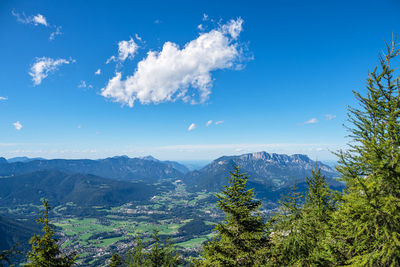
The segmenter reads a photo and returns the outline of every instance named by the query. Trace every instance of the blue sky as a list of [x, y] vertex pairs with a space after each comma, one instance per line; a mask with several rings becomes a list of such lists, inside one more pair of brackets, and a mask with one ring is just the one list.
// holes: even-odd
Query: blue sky
[[152, 155], [161, 159], [182, 160], [213, 159], [219, 156], [261, 151], [291, 154], [304, 152], [314, 159], [327, 160], [335, 159], [331, 152], [344, 147], [347, 141], [343, 124], [346, 119], [346, 105], [356, 105], [351, 90], [364, 91], [364, 83], [368, 73], [377, 64], [377, 55], [384, 47], [384, 40], [390, 40], [393, 33], [400, 33], [400, 1], [281, 1], [0, 1], [0, 73], [0, 156], [9, 157], [22, 156], [54, 158], [100, 158], [117, 155], [139, 156]]

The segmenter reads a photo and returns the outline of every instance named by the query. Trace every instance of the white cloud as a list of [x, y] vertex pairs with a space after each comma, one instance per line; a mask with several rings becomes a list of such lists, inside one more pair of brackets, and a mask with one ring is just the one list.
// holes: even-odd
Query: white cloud
[[149, 51], [146, 57], [139, 62], [135, 71], [132, 76], [128, 76], [125, 80], [121, 80], [121, 73], [117, 72], [113, 78], [111, 78], [105, 88], [103, 88], [101, 94], [105, 97], [132, 107], [135, 101], [139, 101], [143, 104], [155, 103], [155, 104], [169, 101], [173, 102], [181, 98], [184, 102], [198, 103], [194, 98], [199, 98], [199, 102], [202, 103], [207, 100], [211, 92], [212, 84], [211, 72], [220, 69], [224, 69], [236, 67], [241, 55], [241, 51], [238, 43], [234, 40], [238, 38], [243, 20], [239, 18], [236, 20], [232, 20], [218, 28], [206, 33], [201, 33], [199, 37], [189, 42], [181, 49], [177, 44], [170, 42], [166, 42], [160, 52], [153, 51]]
[[224, 121], [222, 120], [221, 121], [217, 121], [216, 120], [215, 125], [218, 125], [224, 123]]
[[55, 71], [58, 70], [58, 67], [64, 64], [69, 64], [75, 62], [74, 60], [59, 59], [55, 60], [51, 58], [41, 57], [43, 58], [36, 58], [36, 59], [35, 63], [31, 66], [31, 70], [29, 73], [30, 77], [31, 76], [35, 86], [40, 84], [44, 78], [46, 78], [49, 74], [50, 73]]
[[136, 39], [140, 41], [142, 41], [142, 39], [136, 32], [135, 37]]
[[0, 101], [5, 101], [9, 99], [6, 97], [0, 96]]
[[46, 27], [55, 29], [55, 31], [50, 34], [49, 39], [50, 40], [54, 40], [55, 36], [60, 35], [62, 34], [61, 30], [61, 26], [58, 26], [49, 24], [45, 16], [41, 14], [26, 16], [25, 13], [20, 14], [12, 10], [12, 15], [16, 17], [18, 22], [25, 24], [31, 24], [35, 26], [41, 25]]
[[77, 128], [80, 129], [83, 127], [80, 125], [78, 125]]
[[61, 29], [63, 27], [59, 26], [56, 26], [55, 29], [57, 29], [53, 32], [51, 34], [49, 38], [49, 40], [54, 40], [55, 38], [55, 36], [60, 35], [62, 34]]
[[213, 121], [212, 120], [208, 120], [210, 121], [207, 121], [206, 125], [207, 127], [211, 125]]
[[224, 33], [229, 33], [233, 39], [237, 39], [242, 31], [244, 29], [242, 28], [243, 20], [240, 18], [236, 19], [238, 20], [231, 20], [226, 24], [222, 26], [222, 31], [226, 32]]
[[325, 115], [326, 120], [332, 120], [336, 118], [336, 115], [328, 114]]
[[203, 16], [203, 21], [207, 21], [209, 17], [208, 15], [204, 13]]
[[80, 81], [80, 84], [77, 86], [80, 88], [86, 88], [87, 86], [86, 82], [84, 81]]
[[22, 129], [23, 128], [22, 124], [18, 121], [14, 122], [13, 124], [16, 130], [18, 130], [18, 131]]
[[119, 47], [118, 52], [119, 50], [119, 54], [118, 56], [121, 61], [125, 61], [128, 57], [131, 59], [133, 58], [138, 48], [138, 46], [134, 41], [132, 38], [128, 41], [120, 41], [118, 45]]
[[314, 124], [319, 122], [318, 119], [314, 118], [312, 118], [309, 120], [304, 122], [304, 124]]
[[101, 69], [98, 69], [95, 73], [95, 75], [100, 75], [101, 73]]
[[160, 24], [161, 22], [161, 20], [157, 19], [154, 21], [154, 24]]
[[115, 61], [120, 60], [118, 61], [123, 62], [128, 58], [132, 60], [139, 47], [131, 37], [129, 41], [120, 41], [118, 44], [118, 58], [114, 57], [116, 56], [111, 56], [106, 62], [106, 64], [110, 63], [111, 61]]
[[24, 24], [32, 24], [36, 26], [41, 25], [48, 27], [49, 25], [46, 19], [42, 14], [38, 14], [34, 16], [26, 16], [24, 13], [20, 14], [12, 10], [12, 15], [16, 17], [18, 22], [20, 22]]
[[195, 129], [196, 127], [197, 126], [193, 123], [188, 127], [188, 131], [191, 131]]
[[46, 26], [47, 28], [48, 24], [46, 18], [42, 15], [41, 14], [37, 14], [37, 15], [33, 17], [33, 23], [36, 25], [40, 24]]

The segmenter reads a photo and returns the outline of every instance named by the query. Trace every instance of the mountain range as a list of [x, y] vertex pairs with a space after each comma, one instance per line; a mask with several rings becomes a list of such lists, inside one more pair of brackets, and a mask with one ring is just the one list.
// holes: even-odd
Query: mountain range
[[[52, 160], [22, 158], [23, 161], [10, 162], [0, 157], [0, 184], [0, 204], [9, 203], [21, 201], [18, 196], [23, 194], [26, 203], [45, 196], [57, 202], [77, 201], [82, 203], [109, 202], [108, 205], [118, 204], [122, 201], [138, 197], [131, 192], [138, 192], [135, 187], [141, 188], [143, 192], [151, 191], [147, 184], [154, 183], [166, 178], [179, 179], [185, 183], [190, 191], [197, 191], [204, 190], [214, 192], [219, 192], [228, 181], [229, 174], [235, 164], [239, 164], [241, 170], [249, 175], [249, 186], [254, 187], [258, 197], [264, 197], [276, 200], [294, 184], [298, 186], [300, 191], [304, 191], [306, 187], [305, 178], [311, 175], [313, 168], [318, 167], [327, 179], [329, 185], [335, 189], [343, 189], [343, 184], [335, 179], [337, 175], [336, 171], [327, 165], [312, 160], [304, 154], [287, 155], [263, 152], [257, 152], [234, 156], [225, 156], [218, 158], [199, 170], [190, 171], [187, 167], [177, 162], [171, 161], [161, 161], [151, 156], [139, 158], [130, 158], [126, 156], [119, 156], [97, 160], [79, 159], [75, 160], [63, 159], [50, 159]], [[88, 200], [84, 200], [89, 196], [94, 196]], [[137, 180], [136, 184], [129, 183]], [[120, 198], [117, 202], [118, 194]]]
[[63, 159], [31, 159], [22, 157], [23, 161], [10, 162], [0, 157], [0, 177], [17, 176], [39, 171], [54, 170], [72, 174], [89, 174], [106, 178], [129, 181], [140, 180], [151, 183], [167, 178], [181, 179], [193, 190], [219, 191], [223, 185], [227, 184], [229, 173], [235, 164], [239, 164], [243, 172], [248, 174], [250, 182], [260, 184], [269, 189], [277, 189], [290, 186], [291, 183], [303, 183], [306, 177], [311, 175], [311, 171], [316, 167], [321, 169], [322, 174], [326, 176], [330, 185], [340, 187], [341, 184], [334, 179], [337, 174], [335, 170], [325, 164], [311, 160], [308, 156], [300, 154], [288, 155], [263, 152], [257, 152], [234, 156], [225, 156], [218, 158], [199, 170], [190, 171], [186, 166], [174, 161], [161, 161], [151, 156], [139, 158], [130, 158], [126, 156], [118, 156], [98, 160], [80, 159], [75, 160]]
[[6, 177], [26, 174], [32, 172], [46, 170], [57, 170], [72, 173], [90, 174], [120, 180], [144, 180], [148, 182], [153, 182], [164, 178], [179, 177], [184, 174], [179, 170], [187, 171], [186, 167], [176, 162], [165, 162], [140, 158], [130, 158], [126, 156], [119, 156], [99, 160], [79, 159], [75, 160], [67, 159], [57, 159], [45, 160], [43, 159], [13, 162], [9, 163], [5, 158], [0, 158], [0, 177]]

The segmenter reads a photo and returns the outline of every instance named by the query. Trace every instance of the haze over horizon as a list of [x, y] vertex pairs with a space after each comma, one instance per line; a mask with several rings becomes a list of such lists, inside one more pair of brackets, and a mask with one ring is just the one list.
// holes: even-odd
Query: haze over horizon
[[374, 1], [249, 1], [245, 3], [222, 1], [184, 4], [180, 1], [156, 1], [152, 2], [120, 1], [116, 4], [108, 1], [85, 2], [73, 1], [3, 1], [0, 7], [2, 21], [0, 27], [2, 42], [0, 70], [3, 74], [0, 79], [0, 157], [86, 158], [95, 159], [123, 155], [138, 157], [151, 155], [160, 160], [212, 160], [224, 155], [235, 155], [261, 151], [283, 154], [305, 154], [314, 160], [334, 160], [335, 156], [330, 152], [345, 148], [347, 134], [342, 124], [346, 122], [346, 105], [356, 105], [352, 90], [364, 92], [367, 74], [377, 62], [377, 54], [384, 49], [384, 42], [400, 31], [398, 16], [399, 2], [386, 0], [379, 5]]

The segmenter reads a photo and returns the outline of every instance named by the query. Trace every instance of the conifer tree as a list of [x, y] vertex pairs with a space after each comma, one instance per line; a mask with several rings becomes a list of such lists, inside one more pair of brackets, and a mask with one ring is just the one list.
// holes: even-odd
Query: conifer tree
[[355, 266], [400, 266], [400, 93], [399, 77], [395, 77], [395, 73], [390, 63], [400, 52], [394, 39], [392, 42], [386, 45], [386, 53], [382, 53], [379, 58], [379, 65], [369, 74], [366, 85], [366, 95], [356, 92], [354, 94], [359, 103], [359, 107], [349, 109], [349, 121], [351, 125], [348, 129], [352, 140], [347, 151], [341, 151], [337, 154], [340, 158], [338, 169], [347, 187], [335, 217], [336, 226], [339, 231], [334, 238], [336, 244], [332, 250], [337, 264], [351, 264]]
[[138, 236], [136, 240], [136, 246], [135, 246], [133, 251], [131, 251], [128, 253], [128, 257], [126, 262], [129, 267], [137, 267], [144, 266], [144, 265], [146, 262], [146, 255], [144, 251], [144, 247], [142, 239]]
[[140, 237], [137, 238], [137, 243], [133, 251], [129, 252], [128, 258], [126, 264], [130, 267], [139, 267], [143, 266], [156, 267], [173, 267], [178, 266], [180, 261], [180, 257], [175, 251], [173, 246], [168, 239], [163, 244], [160, 239], [158, 230], [154, 228], [152, 239], [153, 244], [151, 248], [148, 252], [145, 251], [145, 247]]
[[19, 254], [21, 254], [21, 252], [17, 249], [18, 243], [11, 248], [7, 250], [0, 251], [0, 267], [7, 266], [12, 267], [16, 265], [12, 264], [11, 259], [14, 255]]
[[37, 222], [43, 224], [44, 226], [42, 230], [44, 235], [40, 236], [35, 234], [30, 240], [29, 243], [32, 244], [32, 248], [31, 252], [28, 252], [28, 264], [25, 266], [32, 267], [65, 267], [74, 265], [77, 257], [74, 253], [70, 255], [66, 255], [62, 253], [56, 239], [54, 237], [55, 233], [50, 223], [49, 218], [49, 213], [50, 207], [47, 201], [43, 199], [43, 205], [44, 209], [40, 212], [41, 214]]
[[119, 254], [118, 253], [114, 253], [112, 256], [111, 260], [110, 258], [110, 262], [109, 266], [111, 267], [115, 267], [123, 265], [122, 264], [121, 258]]
[[254, 189], [247, 189], [247, 185], [248, 177], [240, 171], [240, 167], [236, 164], [229, 180], [229, 185], [224, 187], [221, 193], [217, 194], [218, 202], [218, 206], [225, 214], [225, 219], [215, 227], [217, 234], [214, 239], [204, 246], [203, 259], [195, 264], [202, 266], [263, 266], [267, 258], [265, 254], [268, 253], [269, 237], [264, 219], [259, 210], [262, 202], [254, 199]]
[[159, 233], [157, 229], [154, 229], [153, 234], [153, 241], [154, 243], [148, 255], [148, 265], [146, 266], [157, 267], [173, 267], [178, 266], [179, 260], [179, 256], [174, 252], [173, 245], [169, 242], [168, 238], [164, 244], [162, 244], [160, 239], [159, 237]]
[[301, 203], [302, 197], [296, 190], [295, 185], [292, 189], [289, 195], [285, 197], [282, 202], [281, 213], [274, 217], [271, 221], [273, 225], [272, 243], [273, 247], [270, 265], [275, 266], [330, 266], [332, 263], [328, 253], [326, 253], [326, 235], [330, 228], [330, 223], [335, 207], [334, 194], [329, 188], [326, 182], [326, 178], [322, 175], [320, 170], [317, 166], [312, 172], [312, 176], [307, 178], [308, 189], [303, 203]]
[[272, 228], [271, 237], [271, 254], [268, 266], [288, 266], [294, 262], [301, 254], [301, 249], [299, 239], [299, 226], [301, 218], [301, 207], [304, 196], [297, 191], [296, 183], [293, 183], [288, 194], [284, 196], [280, 203], [280, 212], [271, 218], [269, 222]]

